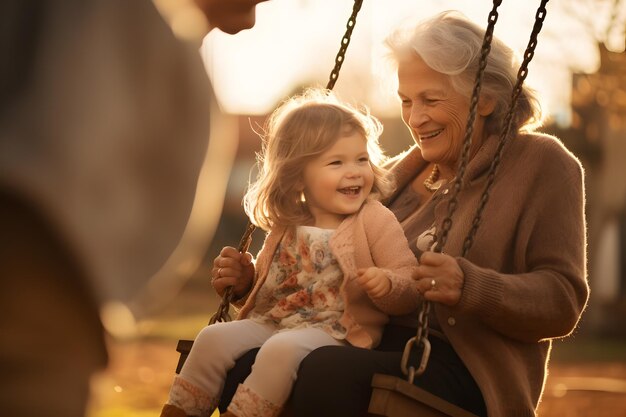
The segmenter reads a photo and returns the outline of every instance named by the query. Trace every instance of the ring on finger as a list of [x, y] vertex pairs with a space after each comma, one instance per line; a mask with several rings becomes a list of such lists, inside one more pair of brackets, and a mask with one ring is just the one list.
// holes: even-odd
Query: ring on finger
[[430, 283], [431, 285], [431, 290], [435, 290], [436, 288], [436, 283], [435, 279], [432, 279]]

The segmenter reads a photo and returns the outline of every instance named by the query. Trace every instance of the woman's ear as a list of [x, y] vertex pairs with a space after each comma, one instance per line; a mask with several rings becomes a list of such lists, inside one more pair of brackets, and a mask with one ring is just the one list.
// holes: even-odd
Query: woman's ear
[[480, 116], [487, 117], [495, 110], [496, 100], [489, 96], [485, 95], [481, 95], [479, 100], [477, 109]]

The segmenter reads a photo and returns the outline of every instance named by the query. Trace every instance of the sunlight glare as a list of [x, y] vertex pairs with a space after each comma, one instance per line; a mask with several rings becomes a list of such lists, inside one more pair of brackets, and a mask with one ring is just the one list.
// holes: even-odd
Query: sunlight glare
[[120, 302], [112, 301], [104, 304], [100, 313], [103, 325], [108, 332], [113, 336], [122, 339], [132, 337], [136, 335], [136, 322], [134, 316], [128, 307]]
[[[274, 0], [258, 5], [256, 26], [235, 36], [229, 36], [217, 31], [205, 38], [203, 48], [211, 51], [207, 64], [219, 101], [226, 112], [242, 114], [264, 114], [272, 110], [280, 100], [303, 85], [325, 85], [351, 10], [353, 0], [321, 0], [313, 1]], [[387, 0], [372, 0], [364, 3], [360, 11], [337, 89], [346, 98], [365, 102], [375, 113], [388, 116], [397, 114], [397, 105], [393, 91], [386, 89], [377, 73], [382, 41], [391, 28], [407, 17], [423, 19], [445, 10], [458, 9], [471, 19], [484, 26], [492, 6], [490, 1], [469, 1], [457, 0], [417, 2], [413, 0], [394, 0], [392, 8]], [[585, 26], [586, 22], [570, 10], [579, 6], [568, 6], [566, 2], [557, 0], [549, 3], [546, 19], [529, 73], [527, 83], [539, 91], [544, 98], [546, 108], [559, 120], [570, 123], [569, 109], [572, 72], [593, 72], [598, 68], [599, 58], [595, 29]], [[506, 2], [500, 7], [496, 35], [522, 53], [526, 47], [536, 12], [535, 7], [525, 2]], [[623, 47], [623, 32], [619, 42], [620, 32], [615, 30], [610, 33], [613, 47]], [[608, 11], [602, 11], [597, 18], [597, 26], [606, 25]]]

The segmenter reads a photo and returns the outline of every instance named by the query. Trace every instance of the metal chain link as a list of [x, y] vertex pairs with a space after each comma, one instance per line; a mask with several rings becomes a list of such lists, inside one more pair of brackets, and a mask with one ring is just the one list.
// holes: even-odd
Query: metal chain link
[[[426, 368], [430, 356], [431, 346], [428, 337], [429, 330], [428, 323], [428, 316], [430, 312], [430, 302], [423, 302], [418, 318], [418, 326], [416, 335], [408, 340], [404, 349], [401, 361], [401, 370], [407, 377], [408, 382], [412, 384], [416, 375], [418, 376], [422, 375]], [[417, 347], [422, 344], [423, 348], [418, 369], [408, 365], [410, 354], [417, 342]]]
[[493, 0], [493, 7], [488, 16], [488, 23], [484, 37], [479, 61], [479, 65], [471, 98], [470, 107], [463, 144], [460, 163], [455, 180], [453, 184], [453, 189], [448, 206], [448, 212], [446, 218], [443, 220], [441, 233], [438, 237], [434, 251], [440, 253], [447, 242], [447, 237], [452, 225], [452, 217], [458, 206], [458, 195], [463, 186], [463, 181], [466, 168], [469, 161], [469, 153], [472, 142], [472, 138], [477, 107], [480, 97], [480, 93], [484, 71], [487, 65], [487, 58], [490, 51], [495, 25], [499, 16], [497, 10], [503, 0]]
[[[363, 0], [355, 0], [352, 12], [346, 24], [346, 31], [341, 40], [340, 47], [335, 59], [335, 65], [331, 72], [326, 89], [332, 90], [338, 78], [342, 65], [345, 60], [345, 55], [351, 39], [352, 33], [356, 23], [356, 18], [362, 6]], [[226, 288], [216, 312], [211, 317], [209, 321], [209, 325], [219, 322], [231, 321], [232, 319], [229, 313], [230, 305], [234, 295], [232, 285]], [[247, 252], [252, 240], [252, 235], [256, 228], [249, 219], [247, 225], [238, 247], [239, 252], [243, 253]]]
[[341, 41], [339, 50], [335, 59], [335, 65], [330, 74], [329, 80], [325, 89], [332, 90], [338, 78], [340, 70], [345, 59], [345, 55], [352, 36], [352, 32], [356, 23], [356, 18], [362, 6], [363, 0], [355, 0], [352, 13], [347, 22], [346, 27], [346, 31]]
[[[219, 306], [215, 314], [212, 315], [209, 322], [209, 325], [213, 324], [216, 322], [224, 322], [231, 321], [232, 319], [229, 312], [231, 302], [234, 295], [232, 286], [228, 286], [223, 295]], [[238, 249], [240, 253], [246, 253], [248, 250], [252, 241], [252, 234], [256, 228], [249, 220], [246, 229], [239, 242]]]
[[508, 111], [505, 117], [502, 130], [500, 134], [498, 147], [496, 153], [489, 170], [487, 183], [485, 187], [470, 230], [463, 244], [462, 257], [465, 257], [467, 253], [473, 244], [473, 240], [477, 231], [482, 218], [483, 211], [489, 198], [489, 194], [495, 179], [495, 175], [500, 162], [504, 146], [509, 137], [514, 113], [517, 105], [518, 99], [522, 91], [522, 87], [528, 73], [528, 66], [534, 56], [534, 52], [537, 45], [537, 39], [543, 25], [547, 11], [545, 7], [549, 0], [542, 0], [535, 16], [535, 21], [525, 53], [517, 75], [517, 81], [512, 93]]

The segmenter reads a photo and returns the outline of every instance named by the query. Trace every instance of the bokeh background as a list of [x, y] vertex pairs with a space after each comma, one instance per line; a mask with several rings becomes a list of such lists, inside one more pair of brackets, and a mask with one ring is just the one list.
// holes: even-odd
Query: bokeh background
[[[325, 86], [354, 3], [350, 0], [272, 0], [257, 6], [257, 26], [232, 37], [215, 30], [202, 39], [202, 23], [185, 0], [155, 0], [155, 4], [180, 38], [197, 44], [211, 79], [222, 114], [213, 114], [211, 142], [198, 186], [196, 200], [185, 234], [176, 251], [131, 305], [109, 305], [102, 309], [111, 356], [110, 367], [94, 379], [89, 417], [157, 416], [171, 382], [178, 357], [175, 347], [178, 339], [192, 339], [220, 303], [208, 283], [212, 261], [224, 245], [236, 246], [247, 222], [240, 201], [253, 170], [255, 153], [260, 147], [258, 132], [267, 114], [286, 96], [310, 85]], [[539, 409], [539, 416], [626, 416], [626, 189], [626, 0], [553, 0], [548, 3], [546, 19], [526, 82], [541, 92], [549, 119], [540, 130], [557, 135], [581, 160], [586, 172], [590, 303], [575, 334], [555, 343], [545, 398]], [[424, 18], [444, 10], [457, 9], [484, 26], [492, 6], [489, 0], [364, 0], [335, 92], [345, 99], [366, 104], [386, 127], [381, 142], [390, 156], [405, 149], [413, 143], [399, 117], [399, 104], [394, 96], [393, 75], [384, 67], [382, 41], [391, 28], [407, 19]], [[526, 47], [539, 2], [508, 0], [500, 8], [495, 34], [522, 53]], [[251, 252], [255, 253], [264, 237], [255, 231]]]

